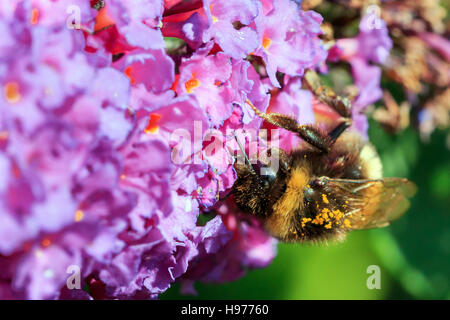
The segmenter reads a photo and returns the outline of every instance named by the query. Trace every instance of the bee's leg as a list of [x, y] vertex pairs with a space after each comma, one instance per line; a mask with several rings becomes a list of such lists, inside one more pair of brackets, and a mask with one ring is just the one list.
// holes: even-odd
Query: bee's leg
[[345, 118], [351, 118], [351, 101], [347, 97], [343, 97], [338, 95], [330, 88], [324, 85], [323, 84], [316, 72], [312, 70], [308, 70], [305, 74], [304, 78], [306, 86], [316, 95], [319, 100], [328, 105], [333, 109], [340, 115]]
[[240, 142], [235, 132], [233, 132], [233, 135], [240, 149], [244, 156], [249, 170], [254, 174], [256, 174], [252, 166], [251, 162], [248, 157], [245, 151], [245, 149]]
[[308, 70], [305, 74], [304, 79], [307, 87], [316, 95], [319, 100], [328, 105], [334, 110], [342, 117], [339, 125], [329, 132], [328, 136], [332, 145], [342, 133], [352, 124], [351, 117], [351, 101], [347, 97], [343, 97], [338, 95], [330, 88], [324, 85], [316, 72], [312, 70]]
[[259, 110], [247, 99], [247, 103], [254, 111], [258, 116], [266, 121], [271, 124], [276, 126], [298, 134], [303, 140], [315, 147], [323, 152], [327, 153], [331, 147], [332, 143], [327, 133], [323, 132], [314, 126], [310, 125], [299, 125], [295, 119], [289, 116], [282, 114], [276, 113], [272, 113], [268, 114], [264, 113]]
[[351, 126], [352, 122], [351, 119], [347, 118], [343, 118], [343, 119], [339, 125], [338, 125], [332, 130], [328, 133], [328, 136], [330, 140], [330, 141], [332, 145], [346, 129]]

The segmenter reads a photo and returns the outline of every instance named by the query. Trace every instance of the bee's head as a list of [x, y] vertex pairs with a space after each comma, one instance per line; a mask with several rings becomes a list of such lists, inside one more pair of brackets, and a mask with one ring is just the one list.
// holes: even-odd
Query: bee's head
[[257, 215], [266, 215], [274, 200], [274, 196], [280, 192], [277, 192], [279, 183], [276, 182], [281, 180], [281, 175], [284, 174], [283, 170], [273, 170], [269, 167], [264, 166], [260, 163], [250, 166], [246, 164], [235, 164], [235, 168], [238, 176], [234, 186], [233, 192], [236, 203], [243, 211]]

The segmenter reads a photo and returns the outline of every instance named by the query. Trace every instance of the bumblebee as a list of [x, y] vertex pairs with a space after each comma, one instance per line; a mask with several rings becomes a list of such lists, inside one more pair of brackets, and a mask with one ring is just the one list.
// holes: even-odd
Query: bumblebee
[[351, 125], [349, 100], [338, 96], [329, 88], [323, 86], [316, 73], [308, 71], [305, 76], [306, 84], [316, 95], [318, 99], [326, 103], [341, 115], [341, 120], [334, 128], [326, 132], [313, 125], [299, 125], [295, 119], [287, 115], [274, 113], [267, 114], [260, 111], [248, 99], [247, 102], [257, 115], [272, 125], [294, 132], [307, 143], [306, 147], [295, 149], [288, 154], [279, 148], [269, 150], [278, 154], [279, 169], [271, 174], [261, 175], [257, 165], [235, 163], [237, 178], [232, 192], [237, 205], [242, 211], [262, 219], [266, 228], [271, 235], [285, 242], [318, 242], [330, 240], [343, 240], [346, 234], [352, 230], [385, 227], [393, 220], [401, 216], [409, 207], [408, 197], [413, 196], [416, 191], [415, 184], [403, 178], [382, 178], [382, 164], [373, 146], [354, 133], [350, 133], [345, 130]]

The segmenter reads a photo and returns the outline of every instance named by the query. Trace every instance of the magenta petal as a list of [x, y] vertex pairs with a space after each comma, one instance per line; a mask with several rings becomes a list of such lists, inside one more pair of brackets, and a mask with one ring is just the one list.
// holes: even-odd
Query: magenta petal
[[116, 106], [125, 109], [127, 105], [129, 96], [129, 79], [122, 73], [114, 69], [110, 68], [104, 68], [99, 71], [92, 86], [90, 91], [92, 96], [103, 101], [107, 101]]
[[239, 0], [223, 1], [210, 0], [204, 1], [203, 6], [209, 21], [210, 25], [203, 35], [203, 43], [213, 39], [219, 44], [226, 54], [236, 59], [243, 58], [255, 49], [258, 44], [256, 31], [247, 27], [236, 30], [233, 25], [234, 22], [238, 21], [245, 25], [249, 25], [258, 14], [258, 5], [256, 1], [252, 0]]
[[150, 28], [144, 24], [140, 23], [133, 23], [126, 26], [121, 29], [126, 39], [131, 46], [138, 47], [144, 49], [151, 49], [155, 50], [164, 49], [165, 46], [161, 31]]
[[353, 77], [355, 78], [355, 83], [360, 91], [358, 96], [354, 104], [354, 109], [361, 110], [380, 99], [382, 96], [382, 91], [380, 87], [381, 75], [381, 68], [377, 66], [370, 65], [361, 59], [355, 58], [351, 60], [352, 70]]
[[[222, 125], [224, 120], [228, 118], [232, 112], [232, 99], [227, 88], [221, 85], [229, 79], [232, 70], [230, 58], [224, 54], [218, 53], [217, 55], [204, 57], [198, 55], [182, 62], [180, 69], [180, 75], [177, 92], [191, 94], [199, 101], [200, 106], [209, 117], [212, 124], [216, 126]], [[195, 86], [191, 85], [191, 81], [197, 81]]]
[[126, 55], [126, 57], [117, 64], [118, 68], [126, 70], [132, 79], [132, 84], [136, 84], [143, 83], [149, 92], [160, 93], [169, 89], [174, 81], [174, 61], [162, 50], [136, 50]]
[[428, 32], [424, 32], [418, 35], [423, 40], [429, 45], [439, 52], [446, 60], [450, 62], [450, 40], [447, 39], [439, 35], [432, 33]]

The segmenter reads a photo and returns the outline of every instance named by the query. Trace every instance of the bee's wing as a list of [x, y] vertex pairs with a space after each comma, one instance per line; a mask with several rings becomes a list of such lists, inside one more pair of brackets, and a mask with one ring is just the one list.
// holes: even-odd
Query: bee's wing
[[417, 190], [416, 184], [404, 178], [388, 178], [373, 180], [361, 180], [333, 179], [327, 178], [327, 185], [344, 195], [348, 202], [347, 206], [349, 209], [345, 214], [351, 223], [351, 229], [364, 229], [381, 227], [386, 226], [392, 221], [400, 217], [408, 209], [410, 204], [408, 198], [413, 196]]

